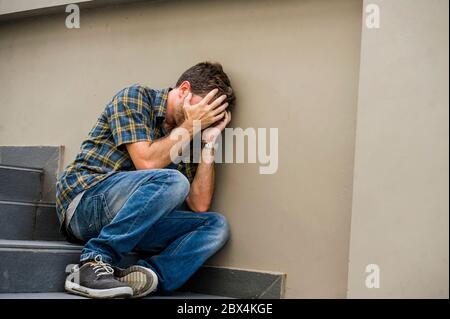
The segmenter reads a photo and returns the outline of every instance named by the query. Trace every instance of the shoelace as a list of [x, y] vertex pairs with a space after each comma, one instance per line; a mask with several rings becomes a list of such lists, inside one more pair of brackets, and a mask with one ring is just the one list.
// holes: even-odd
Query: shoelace
[[110, 264], [103, 262], [102, 257], [101, 255], [97, 255], [94, 260], [94, 262], [93, 269], [97, 276], [110, 275], [114, 273], [114, 269], [112, 268]]

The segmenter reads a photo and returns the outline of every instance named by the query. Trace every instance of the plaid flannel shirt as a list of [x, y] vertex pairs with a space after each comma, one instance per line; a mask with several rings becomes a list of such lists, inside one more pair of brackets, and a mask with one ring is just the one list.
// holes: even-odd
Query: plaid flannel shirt
[[[139, 85], [134, 85], [120, 91], [106, 107], [91, 130], [86, 140], [82, 143], [80, 151], [73, 162], [68, 165], [58, 180], [56, 187], [56, 206], [58, 217], [62, 226], [64, 221], [66, 211], [71, 201], [81, 192], [95, 185], [113, 173], [120, 171], [131, 171], [136, 169], [124, 144], [142, 141], [150, 141], [155, 140], [168, 134], [162, 125], [166, 114], [167, 100], [169, 89], [155, 90]], [[196, 164], [180, 162], [176, 167], [182, 173], [192, 182], [196, 169]]]

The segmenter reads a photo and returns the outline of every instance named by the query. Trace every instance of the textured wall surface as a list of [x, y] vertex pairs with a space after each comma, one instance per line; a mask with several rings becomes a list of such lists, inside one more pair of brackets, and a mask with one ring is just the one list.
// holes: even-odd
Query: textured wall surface
[[[370, 1], [364, 2], [378, 4], [381, 10], [380, 29], [364, 29], [362, 37], [361, 67], [354, 183], [349, 280], [349, 298], [449, 298], [449, 207], [448, 202], [449, 150], [448, 130], [449, 126], [448, 69], [449, 44], [448, 40], [449, 4], [447, 0], [416, 0]], [[367, 289], [365, 285], [365, 267], [369, 264], [378, 264], [380, 272], [380, 289]]]

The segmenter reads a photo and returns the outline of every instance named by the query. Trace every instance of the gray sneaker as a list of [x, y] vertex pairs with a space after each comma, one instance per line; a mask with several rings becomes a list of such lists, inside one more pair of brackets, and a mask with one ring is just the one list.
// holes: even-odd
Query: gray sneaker
[[97, 255], [94, 260], [87, 262], [80, 266], [76, 266], [72, 269], [65, 282], [65, 288], [67, 292], [91, 298], [114, 298], [118, 297], [127, 298], [133, 296], [133, 289], [124, 283], [114, 278], [114, 269], [108, 264], [103, 262], [101, 256]]
[[133, 298], [138, 298], [143, 297], [153, 292], [157, 289], [158, 282], [158, 278], [155, 272], [152, 270], [142, 266], [134, 265], [124, 269], [116, 267], [114, 269], [114, 275], [117, 280], [130, 286], [133, 290]]

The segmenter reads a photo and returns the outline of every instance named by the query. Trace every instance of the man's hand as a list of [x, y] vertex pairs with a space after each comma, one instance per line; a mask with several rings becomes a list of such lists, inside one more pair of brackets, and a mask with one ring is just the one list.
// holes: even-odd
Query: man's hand
[[192, 126], [194, 121], [201, 121], [201, 129], [204, 129], [208, 127], [212, 124], [223, 119], [225, 115], [225, 111], [228, 106], [228, 103], [221, 104], [226, 99], [226, 95], [223, 95], [217, 98], [213, 101], [212, 100], [217, 93], [219, 89], [214, 89], [205, 96], [198, 104], [192, 105], [190, 103], [192, 97], [192, 93], [189, 93], [185, 99], [183, 107], [185, 116], [185, 125]]
[[202, 142], [206, 143], [211, 142], [215, 143], [215, 142], [217, 138], [229, 123], [231, 120], [231, 112], [225, 110], [223, 119], [219, 121], [216, 125], [206, 128], [202, 133]]

